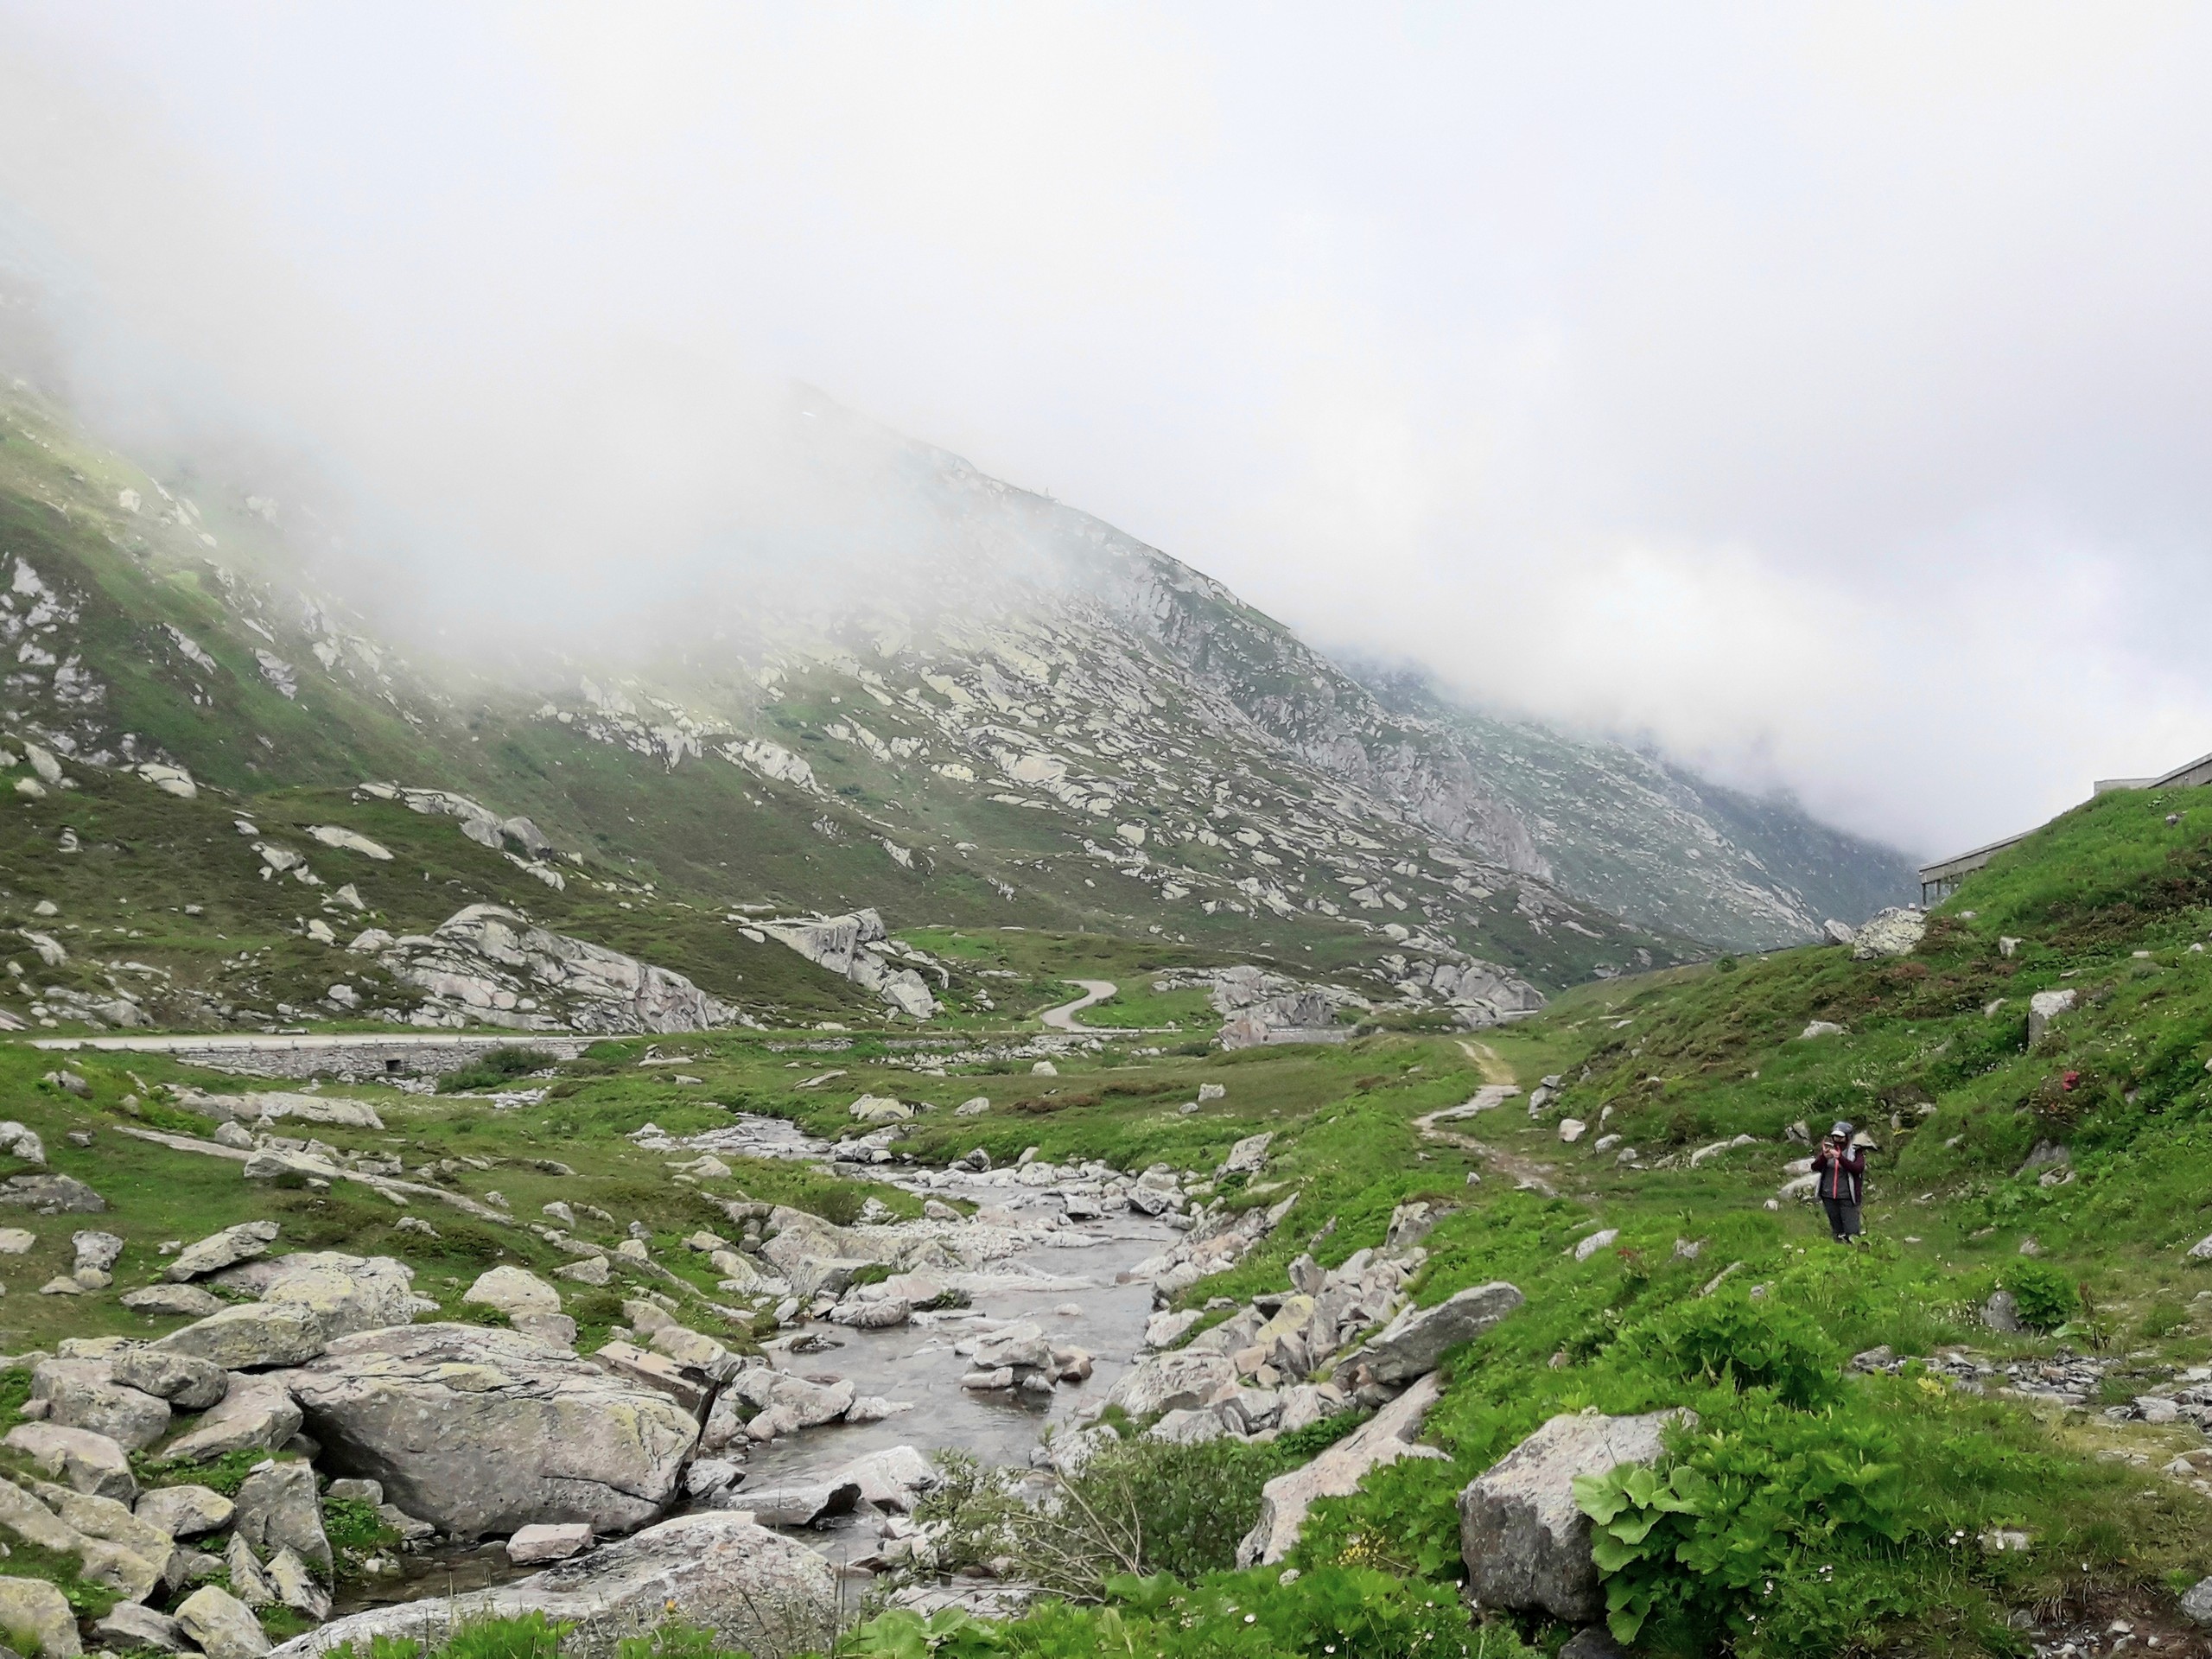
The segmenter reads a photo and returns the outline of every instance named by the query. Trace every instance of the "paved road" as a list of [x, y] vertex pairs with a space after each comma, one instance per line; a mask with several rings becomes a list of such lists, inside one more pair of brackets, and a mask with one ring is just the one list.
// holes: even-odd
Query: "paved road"
[[1046, 1027], [1070, 1032], [1084, 1032], [1093, 1029], [1077, 1024], [1073, 1016], [1082, 1010], [1109, 998], [1116, 994], [1118, 986], [1111, 982], [1077, 979], [1067, 982], [1081, 986], [1086, 994], [1082, 997], [1046, 1011], [1039, 1017]]

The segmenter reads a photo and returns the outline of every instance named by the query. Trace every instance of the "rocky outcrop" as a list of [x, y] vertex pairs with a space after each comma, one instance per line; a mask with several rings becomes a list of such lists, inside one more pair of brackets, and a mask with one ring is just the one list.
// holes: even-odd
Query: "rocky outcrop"
[[1433, 1373], [1424, 1376], [1351, 1433], [1299, 1469], [1273, 1478], [1264, 1486], [1260, 1519], [1237, 1548], [1238, 1566], [1280, 1561], [1297, 1543], [1308, 1508], [1317, 1497], [1349, 1496], [1372, 1469], [1406, 1457], [1446, 1459], [1440, 1450], [1414, 1444], [1427, 1414], [1441, 1393], [1441, 1387]]
[[1592, 1557], [1591, 1522], [1580, 1510], [1572, 1485], [1575, 1477], [1601, 1475], [1623, 1463], [1651, 1463], [1661, 1454], [1665, 1428], [1678, 1420], [1694, 1424], [1694, 1414], [1674, 1410], [1624, 1418], [1590, 1414], [1554, 1416], [1462, 1491], [1459, 1501], [1463, 1559], [1469, 1571], [1469, 1592], [1482, 1603], [1519, 1611], [1541, 1612], [1570, 1623], [1589, 1624], [1604, 1616], [1605, 1602], [1599, 1571]]
[[234, 1305], [168, 1334], [153, 1344], [158, 1349], [207, 1359], [227, 1370], [247, 1370], [300, 1364], [321, 1353], [327, 1344], [326, 1326], [321, 1315], [309, 1306], [294, 1302]]
[[60, 1358], [41, 1360], [33, 1370], [30, 1399], [46, 1402], [46, 1421], [53, 1426], [87, 1430], [113, 1440], [128, 1451], [140, 1450], [160, 1439], [168, 1430], [171, 1410], [167, 1400], [116, 1382], [109, 1358]]
[[406, 933], [378, 954], [385, 969], [430, 996], [430, 1023], [492, 1024], [520, 1031], [702, 1031], [735, 1022], [737, 1011], [673, 971], [542, 926], [499, 905], [469, 905], [429, 933]]
[[1368, 1380], [1388, 1386], [1404, 1382], [1434, 1369], [1446, 1351], [1481, 1334], [1522, 1305], [1524, 1299], [1516, 1287], [1502, 1281], [1465, 1289], [1433, 1307], [1404, 1309], [1386, 1328], [1346, 1359], [1346, 1366], [1357, 1366]]
[[435, 1646], [454, 1624], [490, 1617], [524, 1617], [534, 1612], [575, 1624], [562, 1648], [577, 1659], [606, 1659], [623, 1639], [647, 1635], [664, 1623], [711, 1630], [718, 1647], [760, 1653], [791, 1653], [825, 1647], [834, 1632], [837, 1604], [835, 1575], [827, 1560], [801, 1543], [759, 1525], [743, 1513], [721, 1511], [681, 1516], [518, 1581], [486, 1591], [372, 1610], [339, 1619], [276, 1649], [283, 1659], [304, 1659], [349, 1641], [361, 1652], [379, 1635], [427, 1638]]
[[225, 1396], [164, 1451], [167, 1458], [206, 1461], [238, 1451], [273, 1449], [284, 1444], [302, 1427], [302, 1412], [282, 1382], [270, 1376], [232, 1373]]
[[539, 927], [513, 910], [480, 903], [460, 911], [429, 935], [400, 936], [378, 958], [396, 976], [422, 989], [430, 1000], [432, 1022], [481, 1023], [525, 1030], [570, 1029], [605, 1033], [673, 1033], [724, 1027], [737, 1020], [737, 1010], [709, 995], [683, 976], [600, 945]]
[[531, 1522], [583, 1522], [602, 1534], [625, 1532], [654, 1519], [676, 1495], [683, 1464], [699, 1435], [696, 1420], [664, 1394], [625, 1382], [588, 1361], [514, 1332], [435, 1323], [371, 1332], [340, 1339], [323, 1357], [283, 1376], [331, 1471], [379, 1480], [389, 1499], [404, 1510], [464, 1538], [505, 1531]]
[[757, 923], [760, 931], [827, 970], [842, 976], [893, 1007], [917, 1020], [928, 1020], [938, 1011], [936, 999], [923, 977], [912, 969], [897, 966], [877, 948], [887, 944], [887, 935], [880, 914], [871, 908], [838, 916], [782, 919]]

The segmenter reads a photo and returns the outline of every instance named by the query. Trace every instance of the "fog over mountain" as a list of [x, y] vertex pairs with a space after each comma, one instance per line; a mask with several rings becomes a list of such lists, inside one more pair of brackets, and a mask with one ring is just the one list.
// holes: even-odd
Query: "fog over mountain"
[[[54, 374], [135, 452], [219, 454], [346, 486], [353, 513], [317, 550], [432, 627], [483, 614], [546, 640], [654, 632], [734, 569], [823, 601], [838, 591], [830, 550], [928, 540], [778, 454], [761, 416], [794, 380], [1007, 480], [1077, 505], [1214, 575], [1327, 652], [1415, 664], [1477, 704], [1623, 737], [1756, 793], [1783, 785], [1828, 820], [1931, 854], [2011, 830], [2082, 794], [2090, 776], [2154, 771], [2212, 746], [2212, 704], [2188, 620], [2205, 607], [2207, 330], [2182, 272], [2202, 263], [2208, 116], [2189, 76], [2207, 25], [2190, 14], [1843, 10], [1655, 19], [1630, 9], [1567, 19], [1034, 10], [982, 19], [670, 7], [643, 21], [573, 10], [108, 9], [17, 3], [0, 14], [0, 245], [71, 329]], [[749, 525], [814, 530], [803, 575], [782, 541], [761, 569], [745, 564]]]

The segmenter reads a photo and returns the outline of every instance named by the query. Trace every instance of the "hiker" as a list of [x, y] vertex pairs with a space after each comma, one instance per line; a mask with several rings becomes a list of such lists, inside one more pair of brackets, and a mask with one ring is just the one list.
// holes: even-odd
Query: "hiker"
[[1862, 1232], [1860, 1215], [1866, 1162], [1865, 1152], [1853, 1144], [1854, 1128], [1848, 1121], [1838, 1121], [1822, 1141], [1812, 1161], [1818, 1174], [1818, 1195], [1827, 1211], [1835, 1242], [1849, 1244]]

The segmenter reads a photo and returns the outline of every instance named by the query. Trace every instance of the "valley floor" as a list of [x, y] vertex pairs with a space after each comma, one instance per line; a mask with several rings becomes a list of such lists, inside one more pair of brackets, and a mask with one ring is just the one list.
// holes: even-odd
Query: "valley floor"
[[[1892, 955], [1815, 947], [1582, 987], [1533, 1019], [1477, 1033], [1412, 1029], [1223, 1052], [1202, 1035], [1086, 1027], [1117, 1004], [1058, 1005], [1073, 1028], [975, 1020], [944, 1033], [734, 1030], [600, 1041], [566, 1058], [488, 1053], [440, 1086], [223, 1077], [161, 1052], [0, 1047], [12, 1231], [0, 1234], [0, 1442], [12, 1474], [0, 1624], [45, 1652], [178, 1645], [226, 1659], [280, 1637], [306, 1649], [456, 1611], [572, 1624], [568, 1646], [592, 1652], [666, 1624], [656, 1650], [1060, 1655], [1595, 1652], [2200, 1654], [2212, 1552], [2212, 811], [2185, 792], [2101, 798], [1991, 865]], [[1809, 1141], [1842, 1118], [1870, 1143], [1866, 1238], [1839, 1244], [1804, 1188]], [[1040, 984], [1077, 964], [1045, 952], [1017, 970]]]

